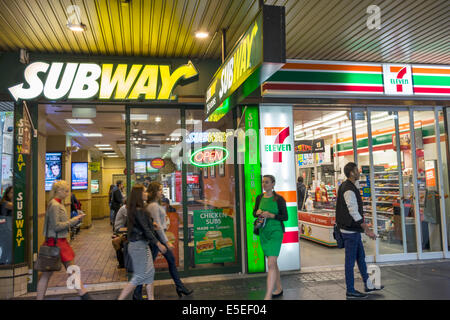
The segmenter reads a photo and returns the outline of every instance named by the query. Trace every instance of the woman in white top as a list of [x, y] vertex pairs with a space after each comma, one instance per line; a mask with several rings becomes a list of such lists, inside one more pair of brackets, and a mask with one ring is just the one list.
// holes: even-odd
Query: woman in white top
[[[166, 253], [162, 253], [167, 261], [169, 268], [169, 272], [176, 286], [176, 291], [179, 297], [183, 295], [190, 295], [193, 291], [186, 288], [180, 278], [177, 269], [174, 255], [172, 251], [174, 247], [169, 241], [165, 233], [167, 229], [166, 216], [165, 208], [160, 205], [160, 203], [163, 197], [163, 192], [162, 185], [158, 182], [155, 181], [150, 183], [147, 190], [148, 198], [146, 210], [151, 216], [155, 225], [156, 237], [167, 249]], [[160, 250], [158, 247], [151, 245], [151, 249], [153, 257], [154, 262]], [[138, 287], [135, 292], [135, 297], [139, 297], [143, 289]]]

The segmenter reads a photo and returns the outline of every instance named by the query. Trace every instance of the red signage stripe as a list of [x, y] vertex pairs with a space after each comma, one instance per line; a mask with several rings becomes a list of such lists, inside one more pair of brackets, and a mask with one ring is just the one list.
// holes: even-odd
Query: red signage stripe
[[326, 85], [304, 84], [287, 84], [267, 83], [262, 87], [266, 90], [301, 90], [332, 91], [348, 91], [371, 92], [378, 92], [383, 93], [384, 91], [383, 86], [369, 86], [347, 85]]
[[298, 229], [297, 231], [285, 232], [284, 235], [282, 243], [298, 243], [299, 239], [298, 233]]
[[415, 85], [414, 90], [414, 92], [417, 93], [433, 93], [446, 94], [450, 94], [450, 88], [439, 88], [421, 87], [416, 87]]

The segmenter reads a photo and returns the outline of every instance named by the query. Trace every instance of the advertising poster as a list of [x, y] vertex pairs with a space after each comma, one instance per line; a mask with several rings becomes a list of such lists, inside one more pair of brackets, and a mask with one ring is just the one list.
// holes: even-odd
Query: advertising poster
[[55, 180], [61, 180], [62, 164], [62, 153], [46, 153], [45, 174], [45, 191], [50, 191]]
[[235, 260], [234, 222], [232, 209], [211, 209], [207, 210], [194, 210], [194, 238], [195, 264], [221, 263], [228, 262], [234, 262]]
[[99, 181], [97, 180], [91, 180], [91, 193], [99, 193]]
[[134, 166], [134, 172], [137, 173], [146, 173], [147, 169], [146, 168], [146, 161], [135, 161]]
[[86, 162], [81, 162], [79, 163], [72, 163], [72, 190], [84, 190], [88, 189], [88, 163]]
[[[179, 232], [178, 234], [179, 221], [178, 212], [167, 212], [167, 216], [169, 220], [168, 227], [167, 231], [165, 232], [168, 239], [170, 243], [174, 246], [173, 253], [175, 260], [176, 266], [179, 266]], [[155, 268], [168, 268], [168, 264], [166, 260], [160, 251], [154, 262]]]

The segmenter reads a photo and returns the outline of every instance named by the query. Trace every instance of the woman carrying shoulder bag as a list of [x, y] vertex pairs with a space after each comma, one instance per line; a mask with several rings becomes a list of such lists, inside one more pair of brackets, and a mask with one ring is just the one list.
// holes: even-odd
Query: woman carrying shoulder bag
[[118, 299], [123, 300], [134, 290], [136, 286], [146, 284], [148, 300], [154, 300], [153, 289], [153, 284], [155, 271], [153, 263], [152, 254], [148, 243], [155, 245], [162, 253], [166, 253], [166, 247], [159, 242], [154, 235], [153, 222], [149, 214], [145, 212], [145, 207], [144, 202], [147, 198], [147, 193], [143, 185], [138, 184], [133, 187], [131, 193], [127, 207], [128, 249], [128, 253], [131, 259], [134, 272], [131, 280], [122, 291]]
[[[73, 250], [67, 240], [69, 233], [69, 228], [77, 224], [86, 214], [81, 214], [71, 219], [69, 219], [64, 206], [64, 199], [69, 195], [70, 191], [69, 186], [66, 181], [60, 180], [62, 181], [55, 181], [50, 192], [50, 201], [47, 208], [44, 225], [44, 234], [46, 240], [43, 246], [55, 246], [55, 238], [56, 240], [56, 245], [60, 250], [60, 254], [61, 260], [67, 271], [68, 266], [75, 264], [73, 262], [75, 255]], [[53, 272], [43, 271], [37, 286], [37, 300], [43, 300], [47, 289], [49, 280], [53, 273]], [[80, 289], [77, 291], [83, 300], [90, 300], [91, 298], [80, 280]]]
[[[259, 232], [261, 246], [265, 256], [267, 256], [268, 260], [267, 292], [264, 299], [269, 300], [272, 298], [281, 296], [283, 292], [281, 285], [280, 274], [277, 263], [277, 259], [280, 252], [283, 239], [283, 235], [285, 230], [283, 222], [289, 219], [288, 217], [285, 199], [274, 191], [275, 179], [272, 175], [263, 175], [262, 187], [265, 192], [256, 198], [253, 216], [266, 219], [263, 225]], [[273, 293], [275, 286], [277, 291]]]

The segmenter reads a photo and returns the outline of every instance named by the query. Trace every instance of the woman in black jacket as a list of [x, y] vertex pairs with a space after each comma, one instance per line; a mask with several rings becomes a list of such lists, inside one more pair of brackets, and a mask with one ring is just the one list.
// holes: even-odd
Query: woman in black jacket
[[151, 252], [148, 244], [150, 243], [158, 247], [161, 252], [165, 253], [167, 249], [158, 241], [154, 235], [153, 222], [152, 218], [145, 212], [144, 200], [147, 200], [147, 193], [143, 185], [138, 184], [133, 187], [131, 193], [127, 208], [128, 248], [128, 254], [130, 255], [134, 271], [132, 279], [122, 291], [118, 299], [123, 300], [134, 290], [136, 286], [146, 284], [148, 300], [154, 300], [153, 289], [153, 284], [155, 271]]
[[[253, 213], [255, 217], [265, 218], [264, 225], [259, 232], [261, 246], [265, 256], [267, 256], [268, 266], [267, 288], [265, 300], [270, 300], [271, 298], [280, 296], [284, 293], [281, 286], [280, 273], [277, 263], [277, 259], [280, 252], [285, 229], [283, 222], [289, 219], [288, 217], [285, 199], [274, 191], [275, 179], [273, 175], [263, 175], [262, 187], [265, 192], [257, 197]], [[276, 285], [277, 293], [272, 293]]]

